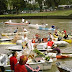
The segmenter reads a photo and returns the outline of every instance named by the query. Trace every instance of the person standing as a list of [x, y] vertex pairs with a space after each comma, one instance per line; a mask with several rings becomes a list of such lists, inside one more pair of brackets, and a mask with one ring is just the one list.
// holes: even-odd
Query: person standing
[[17, 63], [17, 57], [16, 59], [17, 55], [17, 52], [15, 50], [12, 54], [12, 58], [11, 56], [10, 59], [11, 70], [12, 70], [16, 69], [14, 68], [16, 63]]

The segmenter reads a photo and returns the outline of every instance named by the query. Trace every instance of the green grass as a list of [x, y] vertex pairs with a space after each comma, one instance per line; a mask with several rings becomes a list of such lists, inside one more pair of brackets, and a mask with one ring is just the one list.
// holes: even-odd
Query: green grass
[[67, 16], [71, 14], [72, 14], [72, 10], [58, 10], [56, 11], [44, 12], [34, 13], [30, 13], [20, 14], [16, 15], [18, 14], [12, 14], [4, 15], [0, 15], [0, 17], [7, 17], [20, 16]]

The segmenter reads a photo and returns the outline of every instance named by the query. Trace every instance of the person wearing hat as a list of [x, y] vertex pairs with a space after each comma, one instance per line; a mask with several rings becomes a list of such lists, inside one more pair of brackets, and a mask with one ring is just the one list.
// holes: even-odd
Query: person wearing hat
[[61, 53], [60, 49], [56, 46], [58, 45], [54, 45], [54, 47], [52, 51], [53, 52], [55, 52], [56, 50], [57, 54], [58, 55], [62, 54]]
[[17, 55], [17, 52], [15, 51], [13, 52], [12, 53], [12, 57], [10, 57], [10, 60], [11, 70], [14, 70], [15, 66], [15, 65], [17, 62], [17, 57], [16, 59]]
[[27, 70], [25, 66], [26, 63], [28, 59], [26, 56], [22, 55], [23, 56], [20, 56], [19, 64], [18, 62], [15, 66], [15, 68], [14, 72], [27, 72]]

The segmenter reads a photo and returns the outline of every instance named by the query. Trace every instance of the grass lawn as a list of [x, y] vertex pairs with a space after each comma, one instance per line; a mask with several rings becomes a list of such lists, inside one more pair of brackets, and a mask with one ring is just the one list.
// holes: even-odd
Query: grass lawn
[[44, 12], [34, 13], [30, 13], [20, 14], [16, 15], [18, 14], [12, 14], [4, 15], [0, 15], [0, 17], [7, 17], [20, 16], [67, 16], [71, 14], [72, 14], [72, 10], [56, 10], [56, 11]]

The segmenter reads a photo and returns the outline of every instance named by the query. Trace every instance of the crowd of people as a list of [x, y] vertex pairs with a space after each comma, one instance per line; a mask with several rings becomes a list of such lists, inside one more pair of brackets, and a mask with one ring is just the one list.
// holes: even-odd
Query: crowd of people
[[12, 56], [10, 58], [10, 63], [11, 67], [10, 65], [12, 72], [30, 72], [39, 71], [40, 70], [40, 66], [37, 67], [37, 69], [34, 69], [28, 65], [26, 63], [28, 59], [28, 57], [24, 55], [20, 56], [19, 62], [16, 57], [17, 57], [17, 52], [15, 50], [13, 53], [12, 51]]
[[[10, 57], [10, 64], [11, 66], [10, 67], [11, 67], [11, 69], [13, 72], [33, 72], [34, 71], [40, 70], [40, 67], [38, 66], [38, 69], [37, 70], [30, 67], [29, 65], [26, 64], [26, 62], [27, 62], [28, 58], [26, 55], [22, 55], [22, 56], [21, 55], [19, 61], [17, 59], [16, 57], [17, 57], [17, 52], [16, 51], [12, 52], [12, 57]], [[54, 44], [53, 39], [55, 38], [53, 36], [51, 32], [48, 32], [48, 38], [47, 38], [47, 49], [52, 49], [52, 52], [56, 52], [57, 53], [57, 55], [60, 55], [61, 54], [61, 50], [59, 49], [58, 46]], [[59, 33], [58, 33], [57, 28], [54, 33], [56, 36], [58, 36], [58, 41], [61, 41], [62, 40], [62, 38], [67, 39], [68, 37], [66, 30], [64, 29], [61, 34], [62, 34], [62, 36], [61, 35], [59, 35]], [[40, 34], [36, 33], [35, 36], [34, 35], [31, 41], [32, 43], [41, 43], [41, 42], [44, 42], [43, 38], [40, 37]], [[28, 43], [29, 40], [28, 39], [25, 33], [24, 36], [22, 36], [22, 49], [25, 49]], [[15, 39], [14, 38], [15, 42], [18, 40], [18, 35], [15, 36]], [[17, 33], [18, 32], [18, 26], [17, 29], [14, 31], [14, 33]], [[23, 32], [28, 31], [23, 27]], [[55, 26], [53, 24], [52, 27], [53, 29], [55, 29]], [[62, 36], [63, 36], [63, 37]]]

